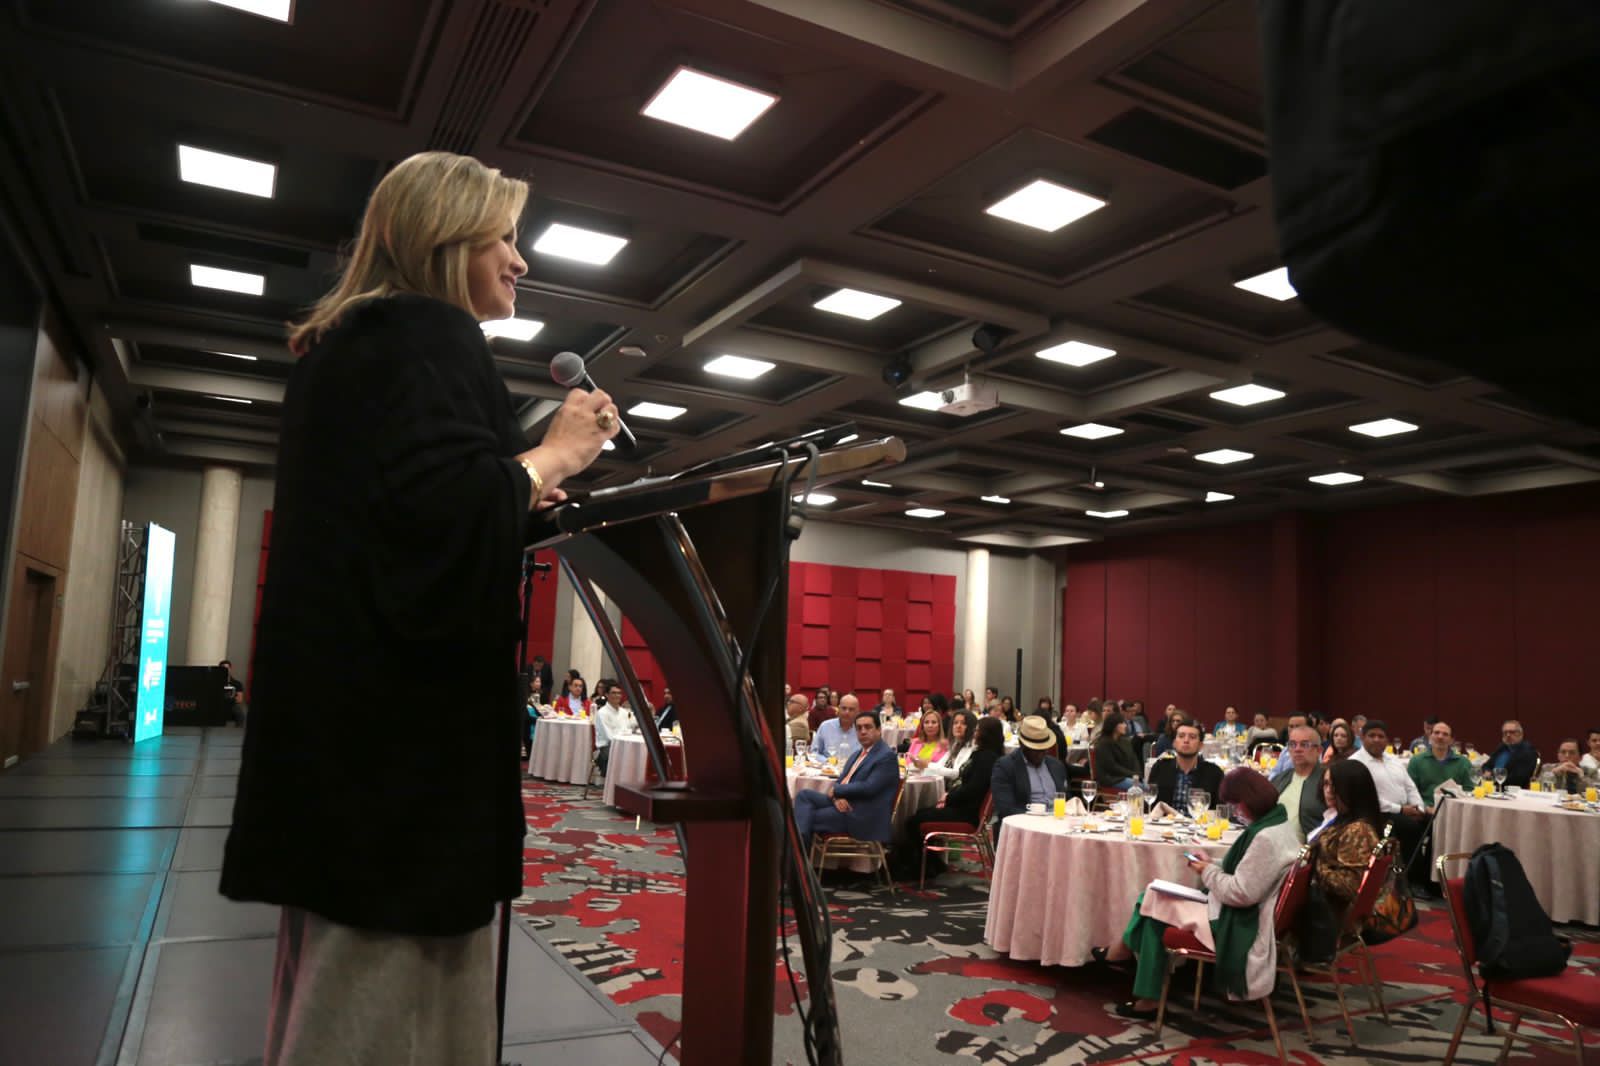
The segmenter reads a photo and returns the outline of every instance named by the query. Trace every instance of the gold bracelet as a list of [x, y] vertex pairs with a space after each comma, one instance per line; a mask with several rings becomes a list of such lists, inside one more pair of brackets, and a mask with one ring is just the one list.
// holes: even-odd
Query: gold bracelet
[[532, 498], [530, 504], [530, 510], [542, 500], [544, 493], [544, 484], [543, 479], [532, 462], [525, 458], [519, 458], [520, 463], [527, 473], [532, 483]]

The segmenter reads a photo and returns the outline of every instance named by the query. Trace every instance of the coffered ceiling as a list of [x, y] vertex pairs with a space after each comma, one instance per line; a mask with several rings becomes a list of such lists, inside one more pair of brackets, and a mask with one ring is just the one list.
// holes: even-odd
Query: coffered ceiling
[[[237, 9], [269, 0], [7, 0], [0, 16], [1, 184], [9, 223], [31, 248], [143, 463], [271, 465], [290, 362], [282, 325], [328, 288], [372, 186], [396, 161], [425, 148], [467, 152], [535, 184], [520, 233], [528, 266], [517, 315], [543, 324], [531, 341], [497, 337], [491, 347], [532, 434], [559, 395], [546, 370], [557, 351], [576, 350], [626, 410], [642, 400], [686, 409], [673, 421], [631, 418], [641, 450], [606, 453], [582, 484], [612, 484], [843, 419], [908, 441], [909, 460], [874, 484], [835, 485], [818, 511], [848, 521], [1024, 547], [1271, 513], [1440, 495], [1470, 495], [1600, 479], [1600, 437], [1436, 363], [1380, 349], [1326, 327], [1296, 300], [1257, 295], [1234, 284], [1276, 269], [1253, 0], [292, 0], [288, 22]], [[764, 92], [777, 100], [731, 141], [642, 113], [680, 67]], [[275, 165], [270, 198], [181, 181], [179, 144]], [[1104, 205], [1050, 232], [989, 213], [995, 203], [1040, 179]], [[555, 222], [627, 240], [603, 267], [534, 251], [532, 245]], [[964, 374], [999, 405], [964, 418], [901, 404], [904, 397], [961, 384]], [[899, 302], [871, 321], [826, 312], [813, 305], [844, 288]], [[261, 276], [260, 296], [196, 287], [194, 264]], [[704, 364], [725, 353], [774, 364], [753, 381], [709, 374]], [[1248, 407], [1211, 394], [1251, 383], [1283, 394]], [[1349, 428], [1389, 418], [1415, 429], [1371, 437]], [[1088, 422], [1115, 431], [1093, 440], [1061, 433]], [[1196, 457], [1224, 449], [1250, 458], [1222, 465]], [[1309, 481], [1332, 472], [1362, 477], [1342, 486]], [[908, 372], [900, 390], [884, 382], [891, 362]], [[945, 513], [932, 521], [904, 514], [917, 505]], [[1038, 357], [1053, 348], [1083, 366]]]

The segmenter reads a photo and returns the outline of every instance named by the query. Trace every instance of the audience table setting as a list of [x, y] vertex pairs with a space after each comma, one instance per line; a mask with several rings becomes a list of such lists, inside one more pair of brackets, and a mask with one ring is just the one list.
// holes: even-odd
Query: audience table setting
[[[611, 749], [604, 780], [603, 801], [606, 806], [614, 808], [616, 792], [619, 785], [637, 785], [646, 782], [649, 759], [643, 737], [636, 732], [612, 738]], [[683, 752], [683, 743], [678, 726], [662, 734], [662, 742], [668, 749], [669, 760], [673, 754], [672, 749]]]
[[575, 717], [556, 714], [549, 717], [541, 717], [535, 726], [527, 772], [531, 777], [571, 784], [583, 784], [587, 780], [593, 753], [594, 725], [592, 717]]

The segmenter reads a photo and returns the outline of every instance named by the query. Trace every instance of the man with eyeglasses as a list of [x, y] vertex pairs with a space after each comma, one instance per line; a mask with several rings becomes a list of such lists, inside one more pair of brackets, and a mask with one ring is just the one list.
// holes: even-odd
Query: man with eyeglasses
[[1539, 757], [1535, 748], [1525, 740], [1523, 728], [1519, 721], [1507, 720], [1502, 727], [1502, 743], [1490, 757], [1485, 766], [1490, 770], [1506, 769], [1505, 782], [1507, 786], [1527, 787], [1537, 766]]
[[1322, 777], [1325, 767], [1321, 760], [1322, 740], [1316, 729], [1303, 721], [1288, 731], [1289, 771], [1279, 775], [1274, 782], [1280, 797], [1279, 803], [1287, 809], [1291, 824], [1297, 824], [1301, 840], [1323, 822], [1326, 808], [1322, 798]]

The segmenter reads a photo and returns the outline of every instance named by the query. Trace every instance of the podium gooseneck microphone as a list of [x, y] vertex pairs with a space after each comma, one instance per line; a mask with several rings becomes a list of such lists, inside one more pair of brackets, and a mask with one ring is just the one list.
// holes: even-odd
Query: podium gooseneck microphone
[[[591, 392], [596, 391], [597, 386], [588, 373], [584, 359], [575, 352], [564, 351], [559, 353], [551, 360], [550, 367], [551, 378], [558, 385], [565, 388], [581, 388]], [[637, 438], [618, 415], [616, 444], [624, 451], [631, 452], [637, 449]]]

